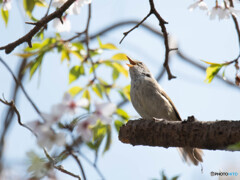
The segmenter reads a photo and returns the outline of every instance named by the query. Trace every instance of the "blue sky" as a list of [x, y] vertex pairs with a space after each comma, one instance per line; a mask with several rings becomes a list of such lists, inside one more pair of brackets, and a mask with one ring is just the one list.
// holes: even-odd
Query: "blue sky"
[[[99, 166], [107, 179], [120, 180], [124, 179], [129, 180], [136, 179], [141, 180], [157, 178], [162, 169], [170, 177], [181, 174], [181, 179], [217, 179], [217, 177], [211, 177], [209, 173], [213, 171], [235, 171], [240, 173], [239, 163], [240, 159], [239, 152], [213, 151], [204, 150], [203, 174], [200, 167], [189, 166], [182, 162], [176, 148], [169, 148], [138, 146], [134, 147], [127, 144], [123, 144], [118, 140], [116, 131], [114, 131], [113, 142], [110, 151], [99, 159]], [[202, 63], [200, 59], [213, 62], [222, 62], [234, 59], [238, 53], [238, 45], [236, 33], [231, 19], [220, 21], [216, 20], [211, 21], [204, 11], [197, 10], [191, 13], [186, 8], [195, 1], [190, 0], [184, 1], [168, 0], [170, 1], [156, 1], [156, 8], [169, 23], [167, 27], [168, 31], [178, 42], [180, 49], [196, 61]], [[193, 115], [198, 119], [203, 121], [226, 120], [239, 120], [240, 110], [239, 112], [240, 89], [231, 87], [216, 79], [210, 84], [204, 83], [205, 73], [184, 62], [172, 53], [170, 68], [177, 78], [168, 82], [166, 74], [161, 81], [161, 85], [172, 99], [184, 120], [188, 116]], [[69, 68], [66, 63], [61, 64], [59, 55], [54, 53], [46, 56], [43, 64], [41, 77], [37, 75], [30, 81], [26, 76], [25, 83], [25, 88], [34, 101], [42, 111], [49, 111], [51, 106], [61, 100], [63, 94], [68, 88], [68, 73]], [[164, 46], [160, 38], [140, 28], [136, 29], [126, 37], [122, 44], [118, 45], [124, 31], [128, 30], [133, 26], [123, 26], [102, 37], [102, 41], [115, 43], [124, 52], [135, 59], [143, 61], [155, 75], [163, 65], [164, 54]], [[130, 1], [124, 0], [120, 1], [114, 0], [97, 1], [93, 0], [92, 17], [90, 32], [94, 33], [113, 23], [124, 20], [141, 20], [149, 11], [148, 1]], [[6, 160], [10, 166], [17, 162], [21, 163], [26, 161], [26, 152], [32, 149], [40, 151], [35, 142], [35, 138], [25, 129], [14, 123], [7, 138], [6, 151]], [[18, 10], [16, 0], [10, 15], [9, 25], [6, 29], [2, 20], [0, 22], [1, 31], [0, 36], [2, 46], [15, 40], [25, 33], [29, 28], [24, 25]], [[24, 122], [34, 120], [38, 117], [31, 106], [21, 92], [19, 99], [18, 108]], [[0, 64], [0, 93], [9, 99], [12, 86], [12, 77]], [[84, 29], [87, 16], [87, 7], [85, 6], [79, 16], [71, 17], [73, 32]], [[0, 56], [14, 69], [20, 60], [13, 54], [19, 52], [20, 48], [6, 56], [2, 50]], [[87, 163], [82, 160], [86, 170], [88, 179], [99, 179], [96, 173]], [[123, 108], [134, 117], [139, 117], [130, 103]], [[160, 30], [155, 17], [151, 17], [145, 22]], [[78, 169], [70, 160], [65, 164], [66, 168], [78, 173]], [[226, 71], [226, 76], [233, 79], [235, 72], [234, 68], [229, 67]], [[83, 147], [83, 152], [91, 158], [93, 154]], [[131, 79], [121, 79], [121, 83], [129, 84]], [[0, 104], [0, 114], [4, 112], [5, 107]], [[54, 33], [50, 25], [48, 30], [49, 35]], [[62, 179], [73, 179], [61, 174]], [[36, 12], [36, 16], [43, 16]], [[40, 77], [40, 86], [37, 85]], [[62, 34], [67, 37], [71, 35]]]

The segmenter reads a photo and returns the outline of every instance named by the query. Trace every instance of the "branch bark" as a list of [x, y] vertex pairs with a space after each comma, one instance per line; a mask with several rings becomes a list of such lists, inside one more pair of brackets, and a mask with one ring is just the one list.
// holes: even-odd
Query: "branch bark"
[[131, 120], [126, 124], [120, 128], [119, 136], [119, 140], [124, 143], [136, 145], [158, 146], [167, 148], [170, 147], [189, 147], [205, 149], [214, 150], [227, 150], [228, 146], [240, 142], [240, 121], [230, 121], [226, 120], [218, 121], [198, 121], [193, 118], [195, 117], [191, 117], [186, 121], [179, 121], [157, 120], [159, 119], [151, 120]]

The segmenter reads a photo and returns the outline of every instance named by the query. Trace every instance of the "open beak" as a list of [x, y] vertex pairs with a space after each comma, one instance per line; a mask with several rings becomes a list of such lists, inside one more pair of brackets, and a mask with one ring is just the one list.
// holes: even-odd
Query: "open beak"
[[126, 65], [131, 68], [132, 67], [137, 64], [137, 63], [127, 56], [127, 57], [129, 61], [131, 63]]

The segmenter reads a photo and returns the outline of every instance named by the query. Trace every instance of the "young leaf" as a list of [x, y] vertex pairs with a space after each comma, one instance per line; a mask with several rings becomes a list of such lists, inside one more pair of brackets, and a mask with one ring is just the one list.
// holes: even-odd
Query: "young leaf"
[[120, 73], [119, 72], [116, 68], [113, 68], [112, 75], [113, 82], [114, 80], [115, 82], [118, 78]]
[[117, 69], [116, 70], [123, 74], [125, 77], [128, 77], [128, 72], [121, 64], [117, 63], [112, 63], [113, 67]]
[[104, 153], [109, 150], [111, 143], [112, 137], [111, 126], [109, 125], [107, 125], [107, 137], [105, 146], [104, 150], [103, 154]]
[[97, 39], [99, 43], [100, 48], [103, 49], [113, 50], [117, 50], [118, 49], [115, 45], [110, 43], [104, 44], [102, 43], [99, 37], [97, 37]]
[[83, 89], [83, 88], [79, 86], [75, 86], [68, 90], [68, 92], [72, 95], [70, 96], [74, 96], [73, 97], [80, 93]]
[[61, 62], [62, 62], [66, 59], [69, 61], [70, 60], [69, 51], [68, 51], [65, 49], [63, 49], [61, 55]]
[[117, 53], [119, 54], [114, 54], [116, 55], [112, 56], [112, 60], [128, 60], [128, 59], [126, 55], [127, 54], [121, 53]]
[[15, 53], [14, 55], [24, 58], [27, 58], [32, 56], [36, 54], [37, 53]]
[[40, 7], [47, 7], [47, 3], [45, 1], [41, 0], [33, 0], [35, 1], [35, 5], [39, 6]]
[[5, 22], [5, 26], [7, 26], [8, 22], [9, 14], [7, 10], [5, 10], [7, 11], [3, 10], [3, 7], [1, 10], [1, 14], [4, 21]]
[[36, 60], [31, 64], [30, 71], [30, 80], [36, 71], [41, 65], [44, 54], [45, 53], [42, 53], [38, 56], [37, 56]]
[[31, 14], [33, 10], [35, 5], [35, 1], [33, 0], [23, 0], [23, 6], [26, 12], [29, 16], [30, 17], [32, 17], [32, 14]]
[[85, 73], [83, 65], [80, 66], [76, 65], [77, 66], [73, 66], [70, 71], [69, 74], [69, 84], [70, 84], [74, 81], [79, 78], [79, 76], [84, 74]]
[[125, 96], [125, 98], [126, 96], [128, 100], [131, 101], [130, 94], [130, 85], [128, 85], [123, 88], [123, 93]]
[[114, 123], [116, 130], [119, 132], [121, 126], [125, 124], [121, 121], [120, 120], [116, 120]]
[[90, 102], [91, 98], [90, 93], [88, 90], [85, 90], [83, 93], [82, 98], [85, 98], [89, 100]]
[[116, 113], [124, 119], [128, 120], [130, 118], [127, 112], [122, 109], [118, 108], [116, 111]]
[[223, 64], [213, 64], [209, 66], [206, 70], [206, 77], [205, 82], [210, 83], [217, 74], [219, 71], [223, 66]]
[[98, 84], [94, 84], [93, 86], [92, 84], [92, 89], [96, 94], [97, 95], [101, 98], [103, 98], [103, 94], [102, 96], [103, 93], [100, 85]]

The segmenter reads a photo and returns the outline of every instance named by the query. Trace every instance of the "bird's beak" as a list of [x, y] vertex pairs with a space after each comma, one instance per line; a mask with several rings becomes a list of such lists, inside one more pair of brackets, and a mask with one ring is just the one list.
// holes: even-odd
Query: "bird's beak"
[[131, 63], [126, 65], [131, 68], [132, 67], [137, 64], [137, 63], [127, 56], [127, 57], [129, 61]]

